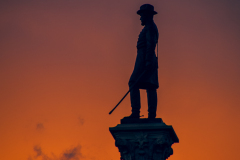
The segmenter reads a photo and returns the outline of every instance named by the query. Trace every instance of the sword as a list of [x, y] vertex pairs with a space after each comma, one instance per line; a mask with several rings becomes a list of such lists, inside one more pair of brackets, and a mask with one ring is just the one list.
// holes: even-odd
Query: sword
[[117, 104], [109, 113], [109, 115], [114, 111], [125, 98], [128, 94], [139, 81], [145, 73], [146, 71], [145, 69], [144, 71], [135, 82], [130, 88], [128, 91], [123, 97]]

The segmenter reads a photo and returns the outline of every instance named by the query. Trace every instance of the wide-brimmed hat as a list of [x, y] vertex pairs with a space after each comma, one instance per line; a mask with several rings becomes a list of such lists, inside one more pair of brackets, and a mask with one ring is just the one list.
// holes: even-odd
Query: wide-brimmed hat
[[155, 11], [154, 10], [154, 6], [150, 4], [142, 4], [144, 5], [140, 6], [140, 10], [137, 11], [137, 15], [138, 13], [139, 15], [143, 13], [149, 13], [154, 15], [158, 13]]

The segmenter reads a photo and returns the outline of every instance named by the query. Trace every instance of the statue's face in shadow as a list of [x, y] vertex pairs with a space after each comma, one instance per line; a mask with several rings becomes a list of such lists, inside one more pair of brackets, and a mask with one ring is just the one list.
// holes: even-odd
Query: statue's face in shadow
[[147, 13], [143, 13], [140, 15], [141, 25], [144, 26], [145, 26], [147, 22], [151, 20], [153, 17], [153, 15]]
[[141, 23], [141, 25], [144, 26], [146, 25], [147, 17], [147, 16], [148, 15], [144, 14], [139, 15], [142, 17], [140, 17]]

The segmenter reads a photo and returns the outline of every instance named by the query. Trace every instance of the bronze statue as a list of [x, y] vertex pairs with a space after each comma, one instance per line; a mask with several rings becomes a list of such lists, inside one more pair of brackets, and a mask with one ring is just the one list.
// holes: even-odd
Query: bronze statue
[[135, 64], [134, 69], [129, 81], [130, 94], [132, 113], [128, 118], [140, 118], [140, 110], [141, 106], [140, 101], [140, 94], [139, 89], [146, 89], [147, 93], [148, 103], [148, 118], [153, 120], [156, 116], [157, 104], [157, 94], [156, 90], [159, 86], [158, 79], [158, 62], [157, 58], [155, 54], [155, 49], [158, 42], [158, 30], [156, 25], [153, 20], [153, 16], [157, 13], [152, 5], [148, 4], [143, 4], [137, 12], [138, 15], [140, 15], [141, 25], [144, 27], [140, 33], [137, 43], [137, 55]]
[[156, 115], [157, 105], [157, 94], [156, 90], [159, 86], [158, 81], [158, 60], [155, 54], [155, 49], [158, 42], [158, 30], [156, 25], [153, 20], [153, 16], [157, 13], [152, 5], [148, 4], [143, 4], [137, 12], [141, 17], [141, 26], [145, 26], [140, 33], [137, 44], [137, 55], [134, 69], [129, 81], [129, 90], [123, 97], [119, 102], [109, 113], [110, 114], [115, 110], [122, 101], [128, 94], [130, 92], [131, 105], [132, 109], [132, 114], [124, 119], [140, 119], [140, 110], [141, 106], [140, 101], [140, 94], [139, 89], [146, 89], [147, 93], [148, 101], [148, 113], [149, 111], [148, 118], [151, 119], [155, 119]]

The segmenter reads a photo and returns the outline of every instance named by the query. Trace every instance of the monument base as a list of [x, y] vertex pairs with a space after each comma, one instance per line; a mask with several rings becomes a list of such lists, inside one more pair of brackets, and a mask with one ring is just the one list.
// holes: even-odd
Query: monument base
[[169, 156], [173, 154], [173, 151], [171, 147], [172, 143], [178, 143], [179, 140], [175, 132], [171, 126], [163, 123], [161, 118], [157, 118], [153, 120], [143, 119], [127, 120], [123, 118], [121, 121], [121, 124], [119, 124], [115, 127], [110, 127], [109, 129], [111, 133], [115, 140], [115, 144], [118, 148], [121, 155], [121, 160], [166, 160]]

